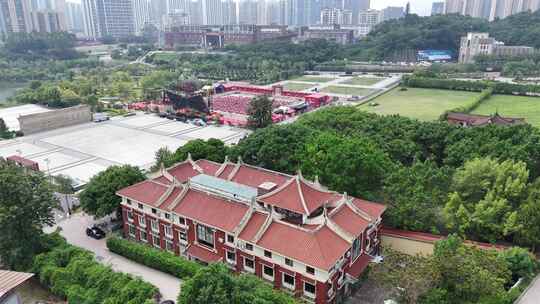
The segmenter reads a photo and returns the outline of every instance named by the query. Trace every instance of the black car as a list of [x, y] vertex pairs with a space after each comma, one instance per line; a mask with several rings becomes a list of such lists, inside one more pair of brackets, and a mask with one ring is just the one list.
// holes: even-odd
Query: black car
[[106, 234], [103, 230], [96, 226], [92, 226], [87, 228], [86, 231], [87, 236], [91, 237], [98, 240], [103, 238], [107, 235]]

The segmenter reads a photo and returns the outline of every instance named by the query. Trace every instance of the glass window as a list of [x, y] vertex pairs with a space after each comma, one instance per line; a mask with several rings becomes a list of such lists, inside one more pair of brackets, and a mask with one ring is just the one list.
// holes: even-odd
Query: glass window
[[248, 243], [246, 243], [246, 249], [250, 251], [253, 251], [253, 245]]
[[273, 279], [274, 274], [274, 270], [273, 268], [266, 265], [265, 264], [263, 268], [264, 275], [268, 277], [272, 277]]
[[236, 263], [236, 256], [235, 252], [227, 251], [226, 252], [226, 257], [228, 261], [232, 263]]
[[309, 266], [306, 266], [306, 271], [309, 275], [310, 274], [314, 275], [315, 273], [315, 269]]
[[206, 246], [213, 248], [214, 246], [214, 233], [213, 229], [210, 228], [202, 225], [197, 225], [197, 236], [198, 242]]
[[283, 273], [283, 279], [284, 285], [288, 285], [290, 287], [294, 287], [295, 283], [295, 279], [294, 276], [287, 274], [288, 273]]
[[181, 225], [185, 225], [185, 218], [181, 217], [179, 217], [179, 224]]
[[227, 238], [227, 242], [232, 243], [234, 243], [234, 237], [233, 235], [229, 235], [228, 233]]
[[287, 266], [291, 266], [292, 268], [293, 264], [293, 261], [287, 258], [285, 258], [285, 263]]
[[172, 227], [170, 226], [164, 226], [164, 231], [166, 236], [172, 237]]
[[157, 235], [152, 235], [153, 237], [153, 242], [154, 246], [159, 247], [160, 247], [160, 237]]
[[143, 215], [140, 215], [139, 218], [139, 225], [143, 227], [147, 226], [146, 225], [145, 218]]
[[170, 220], [170, 214], [169, 213], [165, 213], [165, 218], [169, 220]]
[[352, 261], [356, 260], [356, 258], [360, 255], [361, 247], [361, 238], [362, 236], [358, 237], [360, 238], [355, 239], [352, 245]]
[[143, 209], [143, 205], [140, 203], [139, 202], [138, 207], [139, 209]]
[[147, 232], [143, 230], [140, 230], [140, 238], [142, 241], [147, 242]]
[[264, 252], [264, 256], [268, 258], [272, 258], [272, 253], [269, 251], [265, 250]]
[[136, 230], [134, 226], [133, 225], [129, 225], [129, 233], [131, 236], [135, 236]]
[[166, 242], [166, 250], [171, 251], [175, 250], [172, 248], [174, 248], [173, 243], [173, 242], [168, 240]]
[[133, 221], [133, 212], [130, 210], [128, 210], [127, 213], [128, 220]]
[[312, 284], [307, 282], [304, 282], [304, 293], [306, 293], [310, 295], [315, 295], [315, 285]]
[[153, 214], [156, 214], [157, 212], [158, 211], [154, 208], [151, 209], [151, 210]]
[[151, 221], [151, 226], [152, 230], [157, 231], [159, 231], [158, 221], [154, 219], [152, 220]]
[[129, 199], [127, 199], [127, 204], [130, 205], [131, 205], [131, 200]]
[[254, 268], [254, 260], [248, 258], [244, 258], [244, 267], [248, 269], [253, 270]]
[[179, 238], [180, 240], [187, 241], [187, 236], [186, 232], [180, 231], [178, 232]]

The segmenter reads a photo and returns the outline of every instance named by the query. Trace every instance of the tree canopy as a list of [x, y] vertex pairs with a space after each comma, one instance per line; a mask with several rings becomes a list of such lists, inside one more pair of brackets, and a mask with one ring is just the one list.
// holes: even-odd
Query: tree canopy
[[30, 265], [33, 256], [41, 250], [42, 227], [54, 224], [53, 209], [58, 204], [53, 195], [51, 185], [43, 174], [35, 172], [29, 172], [0, 158], [0, 226], [3, 230], [0, 234], [0, 259], [5, 266], [14, 269], [25, 269]]
[[145, 180], [146, 178], [139, 168], [127, 165], [122, 166], [112, 166], [96, 175], [88, 183], [83, 191], [80, 195], [80, 200], [83, 210], [88, 213], [97, 217], [104, 217], [118, 210], [121, 200], [120, 196], [115, 195], [117, 191], [125, 187], [130, 186], [138, 182]]

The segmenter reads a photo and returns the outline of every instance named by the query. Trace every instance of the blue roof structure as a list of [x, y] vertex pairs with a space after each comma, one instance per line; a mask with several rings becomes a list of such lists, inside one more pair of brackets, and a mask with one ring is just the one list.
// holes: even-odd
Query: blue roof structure
[[257, 197], [258, 192], [256, 188], [251, 187], [223, 179], [208, 175], [201, 174], [191, 178], [190, 181], [191, 184], [196, 187], [198, 186], [213, 192], [215, 192], [229, 196], [229, 197], [246, 201], [250, 201]]

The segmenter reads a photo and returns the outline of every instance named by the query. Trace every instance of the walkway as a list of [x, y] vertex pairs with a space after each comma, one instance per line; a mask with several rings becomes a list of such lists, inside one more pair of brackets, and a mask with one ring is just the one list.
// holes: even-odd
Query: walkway
[[[85, 228], [92, 225], [95, 221], [89, 216], [79, 213], [69, 218], [62, 221], [57, 225], [63, 229], [61, 233], [67, 240], [71, 244], [88, 250], [94, 252], [98, 261], [109, 266], [116, 271], [127, 273], [137, 276], [159, 288], [162, 295], [162, 300], [172, 300], [176, 302], [177, 297], [180, 291], [181, 280], [173, 276], [153, 269], [134, 262], [111, 252], [107, 249], [106, 244], [104, 239], [100, 240], [96, 240], [85, 235]], [[57, 227], [52, 227], [53, 232]]]
[[515, 304], [536, 304], [540, 303], [540, 276], [537, 276], [534, 281], [533, 281], [525, 292], [516, 300]]

